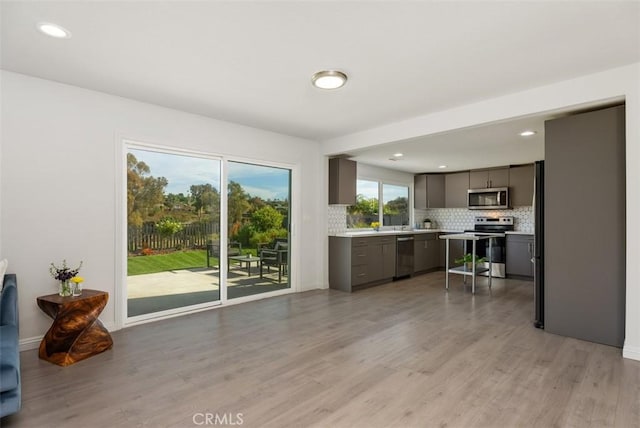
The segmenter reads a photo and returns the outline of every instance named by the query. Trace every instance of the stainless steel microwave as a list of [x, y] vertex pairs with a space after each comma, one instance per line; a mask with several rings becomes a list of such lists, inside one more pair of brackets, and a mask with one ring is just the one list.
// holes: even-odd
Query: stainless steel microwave
[[469, 189], [467, 199], [469, 209], [510, 209], [509, 192], [508, 187], [502, 187], [499, 188]]

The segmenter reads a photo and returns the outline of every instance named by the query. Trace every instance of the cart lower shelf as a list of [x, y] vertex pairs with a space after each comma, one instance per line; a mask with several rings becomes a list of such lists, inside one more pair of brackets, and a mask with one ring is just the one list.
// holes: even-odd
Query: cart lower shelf
[[[447, 271], [450, 273], [472, 276], [474, 271], [466, 269], [464, 266], [458, 266], [460, 267], [451, 268]], [[477, 275], [481, 273], [488, 272], [490, 268], [482, 267], [477, 267], [475, 271], [476, 276]]]

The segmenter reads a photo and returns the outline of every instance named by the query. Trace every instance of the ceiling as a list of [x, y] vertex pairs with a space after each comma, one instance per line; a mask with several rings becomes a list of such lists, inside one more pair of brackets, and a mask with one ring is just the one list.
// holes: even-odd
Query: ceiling
[[[429, 172], [446, 172], [530, 163], [544, 159], [544, 120], [561, 116], [557, 114], [549, 114], [468, 128], [445, 133], [431, 135], [374, 147], [359, 151], [349, 152], [352, 160], [362, 163], [414, 173]], [[525, 130], [534, 130], [536, 134], [526, 137], [518, 135]], [[397, 153], [402, 153], [403, 157], [393, 157]], [[441, 165], [447, 166], [442, 170]]]
[[[13, 71], [250, 126], [320, 141], [521, 90], [640, 61], [640, 2], [481, 2], [344, 2], [322, 1], [278, 2], [159, 2], [1, 1], [1, 68]], [[475, 167], [483, 166], [482, 156], [503, 157], [505, 163], [518, 163], [542, 157], [541, 133], [525, 141], [513, 133], [523, 127], [534, 127], [540, 131], [542, 118], [530, 118], [399, 143], [398, 150], [385, 145], [356, 155], [373, 164], [382, 152], [387, 159], [396, 150], [407, 153], [405, 160], [383, 166], [414, 171], [445, 163], [456, 170], [452, 155], [477, 150]], [[311, 86], [310, 77], [318, 70], [336, 68], [350, 75], [345, 88], [324, 92]], [[64, 41], [49, 38], [36, 31], [36, 22], [54, 22], [71, 30], [73, 37]], [[414, 164], [410, 156], [423, 150], [431, 163]]]

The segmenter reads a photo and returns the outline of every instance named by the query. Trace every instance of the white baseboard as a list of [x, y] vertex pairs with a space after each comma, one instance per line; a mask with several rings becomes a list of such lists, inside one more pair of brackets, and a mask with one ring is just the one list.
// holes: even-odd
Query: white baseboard
[[[20, 352], [36, 349], [38, 349], [41, 341], [42, 341], [43, 336], [36, 336], [28, 338], [19, 339], [19, 348]], [[114, 323], [104, 323], [105, 328], [110, 332], [117, 330], [117, 329]]]
[[627, 345], [626, 344], [623, 348], [623, 357], [629, 359], [636, 360], [640, 361], [640, 347], [635, 347]]
[[42, 340], [42, 336], [37, 336], [35, 337], [27, 338], [19, 340], [19, 348], [20, 352], [26, 351], [29, 350], [38, 349], [41, 341]]

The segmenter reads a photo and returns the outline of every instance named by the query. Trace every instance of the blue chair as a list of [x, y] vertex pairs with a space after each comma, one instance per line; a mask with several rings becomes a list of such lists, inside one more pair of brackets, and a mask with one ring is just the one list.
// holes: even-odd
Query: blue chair
[[21, 407], [21, 388], [19, 344], [17, 279], [15, 274], [6, 274], [3, 279], [3, 285], [0, 300], [0, 418], [18, 412]]

